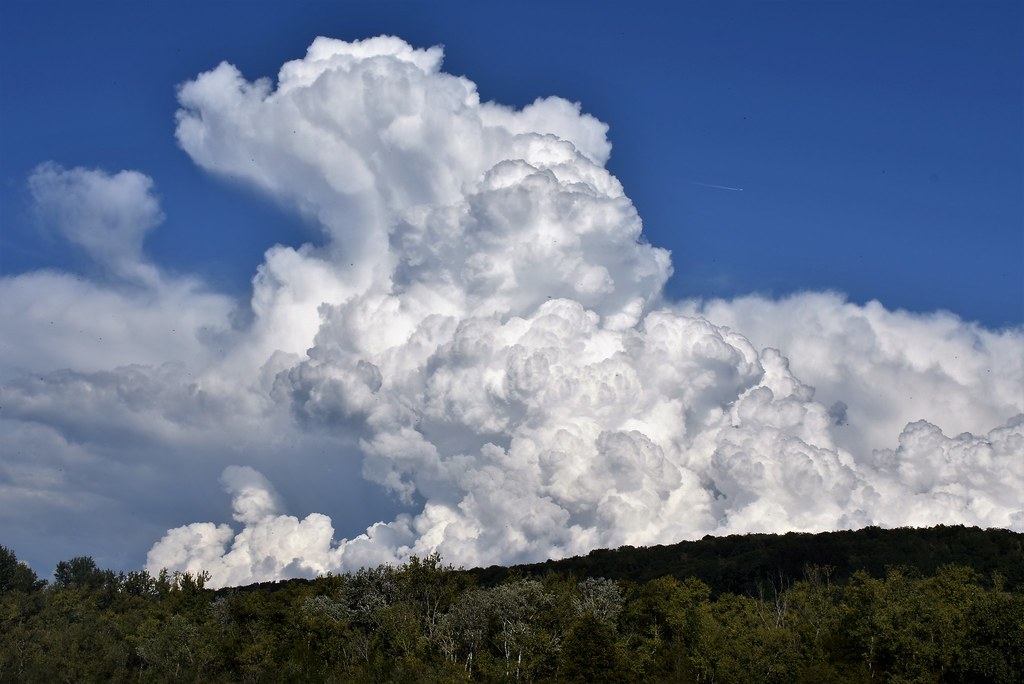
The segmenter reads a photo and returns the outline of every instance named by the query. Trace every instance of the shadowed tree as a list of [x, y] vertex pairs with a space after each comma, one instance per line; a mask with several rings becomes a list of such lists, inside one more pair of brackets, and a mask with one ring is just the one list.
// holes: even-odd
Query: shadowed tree
[[560, 661], [560, 680], [574, 684], [607, 684], [624, 681], [619, 671], [614, 632], [610, 626], [591, 612], [586, 612], [577, 618], [567, 634], [562, 645]]
[[6, 547], [0, 544], [0, 592], [16, 591], [31, 592], [41, 588], [46, 584], [46, 580], [39, 580], [35, 572], [24, 563], [18, 560], [14, 552]]
[[98, 568], [93, 558], [86, 556], [79, 556], [66, 561], [61, 561], [57, 564], [54, 574], [56, 586], [63, 588], [76, 587], [88, 589], [95, 589], [104, 585], [106, 573]]

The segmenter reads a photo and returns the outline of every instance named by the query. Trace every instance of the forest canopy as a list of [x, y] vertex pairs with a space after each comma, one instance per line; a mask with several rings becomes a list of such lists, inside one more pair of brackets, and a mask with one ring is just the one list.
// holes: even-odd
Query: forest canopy
[[0, 545], [0, 681], [274, 681], [361, 682], [367, 681], [680, 682], [1016, 682], [1024, 679], [1023, 534], [1000, 530], [940, 527], [792, 535], [749, 535], [707, 539], [670, 546], [597, 551], [585, 557], [512, 568], [454, 569], [436, 555], [339, 575], [214, 590], [205, 588], [206, 574], [101, 570], [91, 557], [77, 557], [57, 564], [52, 583], [42, 580], [9, 549]]

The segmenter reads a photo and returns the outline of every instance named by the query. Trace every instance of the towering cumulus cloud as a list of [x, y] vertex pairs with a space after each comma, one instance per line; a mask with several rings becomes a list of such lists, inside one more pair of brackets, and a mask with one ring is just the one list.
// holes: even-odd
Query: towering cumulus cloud
[[[438, 551], [454, 564], [510, 563], [578, 553], [597, 547], [671, 542], [713, 533], [961, 523], [1024, 529], [1024, 362], [1024, 333], [983, 331], [950, 315], [918, 316], [848, 303], [836, 294], [802, 295], [781, 301], [667, 302], [661, 292], [672, 269], [668, 253], [644, 241], [636, 209], [604, 165], [611, 153], [605, 125], [559, 97], [539, 100], [520, 110], [481, 101], [472, 81], [441, 72], [441, 49], [416, 50], [399, 39], [383, 37], [352, 43], [318, 37], [304, 59], [284, 64], [276, 81], [249, 81], [225, 63], [180, 87], [177, 137], [182, 147], [202, 168], [255, 186], [323, 230], [319, 246], [271, 247], [253, 282], [251, 321], [219, 338], [220, 355], [190, 366], [194, 376], [168, 370], [144, 409], [161, 424], [144, 439], [206, 448], [232, 501], [235, 524], [195, 523], [172, 529], [148, 552], [149, 569], [210, 570], [217, 585], [342, 570]], [[296, 484], [281, 495], [263, 474], [290, 457], [289, 439], [327, 451], [319, 460], [296, 458], [307, 481], [330, 480], [339, 500], [372, 485], [394, 497], [393, 515], [350, 538], [340, 538], [326, 514], [291, 517], [287, 509], [309, 509]], [[55, 388], [27, 380], [9, 390], [5, 405], [36, 406]], [[133, 417], [143, 410], [129, 395], [108, 398]], [[66, 434], [55, 419], [25, 409], [25, 418]], [[78, 374], [77, 386], [110, 384], [110, 376]], [[150, 378], [156, 371], [146, 365], [132, 371]], [[244, 434], [251, 449], [230, 448]], [[132, 255], [114, 254], [116, 269]]]

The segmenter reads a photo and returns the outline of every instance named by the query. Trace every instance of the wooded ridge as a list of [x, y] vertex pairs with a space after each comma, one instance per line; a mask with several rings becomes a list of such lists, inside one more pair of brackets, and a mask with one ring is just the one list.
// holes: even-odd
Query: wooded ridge
[[1024, 682], [1024, 534], [956, 526], [805, 534], [730, 536], [664, 546], [596, 551], [582, 557], [516, 567], [456, 570], [436, 556], [344, 574], [216, 590], [205, 588], [206, 575], [102, 571], [89, 556], [59, 562], [52, 582], [41, 581], [10, 549], [0, 546], [0, 682], [68, 681], [535, 682]]

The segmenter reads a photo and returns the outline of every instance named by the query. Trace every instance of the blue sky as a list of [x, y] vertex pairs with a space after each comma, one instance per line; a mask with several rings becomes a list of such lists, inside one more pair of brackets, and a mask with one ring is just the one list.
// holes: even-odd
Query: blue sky
[[114, 569], [212, 570], [217, 585], [349, 569], [437, 551], [456, 565], [508, 563], [717, 534], [946, 523], [1024, 529], [1024, 164], [1024, 5], [1006, 2], [799, 2], [587, 3], [353, 2], [8, 2], [0, 3], [0, 497], [0, 539], [44, 574], [59, 560], [85, 554]]
[[[42, 161], [108, 170], [137, 169], [154, 178], [167, 220], [145, 243], [154, 260], [172, 269], [198, 273], [225, 290], [243, 293], [265, 247], [276, 241], [294, 245], [316, 237], [292, 216], [252, 193], [211, 179], [179, 150], [173, 136], [176, 85], [227, 59], [248, 78], [274, 76], [282, 61], [299, 57], [315, 35], [354, 39], [390, 32], [419, 47], [444, 44], [446, 70], [475, 80], [483, 97], [519, 107], [540, 96], [561, 95], [610, 125], [613, 152], [609, 165], [639, 209], [649, 241], [672, 250], [676, 270], [667, 292], [674, 297], [732, 296], [753, 292], [780, 295], [805, 289], [841, 291], [858, 303], [878, 298], [887, 308], [951, 311], [994, 328], [1024, 322], [1024, 85], [1024, 8], [1013, 2], [542, 3], [499, 6], [488, 3], [12, 2], [2, 7], [0, 130], [0, 268], [8, 275], [42, 267], [84, 268], [75, 254], [36, 230], [27, 211], [26, 177]], [[744, 188], [742, 192], [717, 189], [703, 184]]]

